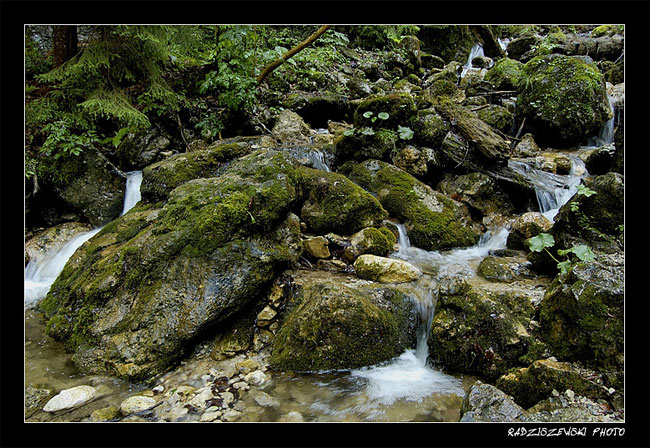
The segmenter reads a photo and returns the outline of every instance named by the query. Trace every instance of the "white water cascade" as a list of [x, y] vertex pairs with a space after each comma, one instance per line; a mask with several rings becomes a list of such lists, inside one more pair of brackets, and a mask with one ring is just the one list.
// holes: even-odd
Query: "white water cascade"
[[[99, 232], [104, 227], [100, 227], [89, 231], [78, 234], [62, 245], [52, 249], [39, 259], [30, 261], [25, 269], [24, 280], [24, 299], [25, 309], [30, 308], [46, 296], [50, 288], [63, 269], [66, 263], [79, 247]], [[124, 205], [121, 217], [140, 200], [140, 187], [142, 179], [142, 171], [133, 171], [125, 173], [127, 177]]]
[[463, 396], [464, 392], [460, 379], [444, 373], [430, 366], [427, 361], [429, 356], [428, 341], [435, 310], [435, 287], [438, 280], [444, 276], [452, 274], [470, 276], [474, 275], [475, 269], [471, 262], [478, 262], [492, 250], [504, 249], [509, 231], [504, 229], [484, 234], [476, 245], [471, 247], [441, 252], [435, 251], [428, 251], [411, 246], [404, 224], [392, 223], [398, 227], [398, 238], [399, 250], [390, 257], [406, 260], [419, 267], [425, 273], [437, 273], [434, 275], [424, 274], [414, 287], [408, 288], [408, 292], [416, 296], [420, 318], [416, 348], [405, 351], [402, 355], [385, 364], [353, 370], [350, 375], [366, 380], [366, 393], [369, 399], [365, 406], [391, 405], [398, 400], [414, 401], [418, 402], [433, 394], [453, 394]]
[[602, 126], [598, 134], [588, 139], [586, 147], [593, 148], [611, 144], [614, 142], [614, 129], [616, 112], [615, 110], [613, 98], [610, 96], [608, 96], [609, 107], [611, 112], [612, 118], [606, 121]]
[[548, 219], [552, 222], [562, 206], [576, 193], [583, 178], [587, 173], [584, 163], [578, 156], [570, 156], [572, 164], [569, 175], [560, 175], [544, 171], [536, 168], [530, 164], [523, 161], [509, 160], [508, 166], [518, 173], [523, 175], [529, 179], [534, 186], [539, 207], [540, 212]]
[[484, 57], [483, 47], [478, 43], [472, 47], [466, 63], [463, 67], [460, 77], [464, 78], [467, 73], [472, 67], [472, 60], [477, 57]]
[[309, 158], [312, 162], [314, 168], [324, 171], [329, 172], [331, 171], [325, 159], [325, 155], [322, 151], [314, 149], [309, 152], [308, 155]]

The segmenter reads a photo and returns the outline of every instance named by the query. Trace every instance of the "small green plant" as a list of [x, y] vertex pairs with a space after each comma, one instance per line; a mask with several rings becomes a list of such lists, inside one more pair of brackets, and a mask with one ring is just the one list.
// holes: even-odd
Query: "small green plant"
[[558, 268], [562, 274], [567, 274], [577, 262], [571, 259], [570, 254], [573, 254], [579, 261], [586, 262], [591, 262], [596, 260], [595, 255], [589, 246], [582, 244], [574, 246], [572, 248], [564, 250], [557, 250], [557, 254], [560, 256], [566, 257], [566, 259], [562, 261], [559, 260], [547, 249], [555, 245], [555, 241], [553, 236], [546, 233], [541, 233], [536, 236], [528, 240], [528, 244], [531, 251], [536, 252], [546, 251], [551, 258], [556, 262]]
[[[589, 197], [597, 193], [595, 192], [597, 191], [592, 190], [587, 187], [583, 185], [578, 185], [577, 190], [576, 196], [582, 196]], [[579, 205], [577, 201], [573, 201], [570, 203], [570, 207], [571, 211], [575, 212], [579, 210]]]
[[[375, 131], [371, 126], [367, 126], [360, 129], [354, 127], [347, 129], [342, 133], [346, 136], [352, 136], [358, 133], [362, 135], [369, 136], [375, 135]], [[376, 122], [379, 119], [385, 121], [389, 119], [390, 117], [389, 113], [385, 112], [380, 112], [376, 115], [371, 111], [365, 111], [362, 116], [365, 118], [370, 120], [371, 124]], [[413, 138], [414, 133], [412, 129], [399, 125], [398, 124], [397, 134], [401, 140], [409, 140]]]

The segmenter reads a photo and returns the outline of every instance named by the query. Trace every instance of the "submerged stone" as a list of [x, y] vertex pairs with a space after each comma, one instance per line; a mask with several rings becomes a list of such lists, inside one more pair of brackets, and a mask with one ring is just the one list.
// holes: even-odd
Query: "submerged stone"
[[42, 411], [49, 412], [54, 412], [79, 406], [89, 401], [96, 396], [96, 391], [93, 387], [85, 385], [78, 386], [68, 389], [62, 391], [49, 400], [44, 407]]
[[361, 278], [382, 283], [403, 283], [412, 281], [423, 275], [420, 270], [406, 261], [375, 256], [367, 254], [359, 256], [354, 264], [357, 275]]

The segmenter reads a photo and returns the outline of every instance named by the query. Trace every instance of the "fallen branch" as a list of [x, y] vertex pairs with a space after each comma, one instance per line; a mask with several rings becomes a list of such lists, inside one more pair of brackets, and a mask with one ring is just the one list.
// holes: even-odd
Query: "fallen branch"
[[319, 37], [326, 31], [330, 28], [330, 25], [323, 25], [315, 32], [311, 35], [304, 41], [282, 55], [281, 58], [275, 60], [268, 65], [264, 69], [257, 78], [258, 85], [274, 70], [286, 61], [305, 48], [309, 45]]
[[186, 146], [186, 152], [189, 152], [190, 148], [188, 143], [185, 138], [183, 129], [180, 118], [178, 114], [176, 114], [177, 119], [180, 131], [181, 136]]

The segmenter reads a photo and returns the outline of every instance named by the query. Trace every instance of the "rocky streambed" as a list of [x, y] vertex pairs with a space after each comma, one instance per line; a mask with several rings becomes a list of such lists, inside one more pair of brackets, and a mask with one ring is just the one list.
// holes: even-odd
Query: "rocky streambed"
[[[604, 52], [598, 64], [574, 53], [568, 36], [552, 55], [537, 52], [546, 36], [521, 35], [495, 54], [460, 62], [420, 52], [431, 41], [407, 39], [388, 59], [360, 49], [344, 51], [350, 61], [338, 74], [351, 98], [330, 102], [317, 91], [270, 95], [259, 118], [268, 120], [268, 132], [207, 142], [196, 139], [184, 150], [163, 151], [171, 142], [143, 135], [128, 143], [137, 156], [126, 163], [99, 149], [82, 153], [90, 169], [71, 185], [57, 185], [58, 194], [76, 214], [30, 235], [26, 252], [32, 268], [76, 234], [101, 225], [66, 261], [47, 292], [26, 300], [26, 421], [185, 421], [208, 422], [261, 421], [301, 422], [322, 421], [623, 421], [624, 190], [622, 120], [624, 85], [616, 82], [616, 66]], [[114, 166], [142, 169], [141, 200], [120, 215], [119, 197], [129, 188], [123, 172]], [[103, 177], [109, 203], [73, 185], [97, 185], [92, 176]], [[321, 104], [337, 121], [314, 115]], [[306, 118], [328, 127], [312, 129]], [[546, 242], [538, 251], [530, 240]]]

